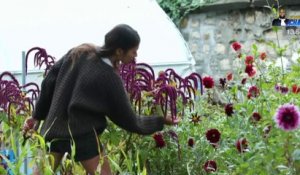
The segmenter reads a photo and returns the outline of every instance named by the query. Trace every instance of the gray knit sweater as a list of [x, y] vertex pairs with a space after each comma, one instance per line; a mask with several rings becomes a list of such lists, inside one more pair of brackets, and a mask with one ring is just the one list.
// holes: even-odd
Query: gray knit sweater
[[163, 118], [155, 116], [137, 116], [132, 109], [121, 79], [119, 75], [115, 72], [113, 68], [107, 64], [100, 58], [96, 56], [92, 56], [88, 53], [82, 54], [73, 65], [68, 52], [63, 58], [56, 62], [42, 82], [40, 95], [33, 113], [33, 118], [40, 120], [44, 120], [41, 130], [41, 134], [45, 135], [46, 139], [61, 138], [70, 138], [70, 131], [74, 137], [82, 135], [91, 132], [95, 129], [100, 135], [107, 126], [106, 116], [116, 124], [127, 131], [145, 135], [151, 134], [155, 132], [163, 129]]

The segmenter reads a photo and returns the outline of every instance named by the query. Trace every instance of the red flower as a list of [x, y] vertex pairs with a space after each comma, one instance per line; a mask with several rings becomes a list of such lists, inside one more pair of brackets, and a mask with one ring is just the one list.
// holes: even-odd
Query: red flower
[[228, 73], [227, 76], [227, 80], [230, 81], [233, 79], [233, 74], [232, 73]]
[[194, 143], [194, 139], [193, 138], [189, 138], [188, 141], [188, 146], [193, 147], [195, 142]]
[[241, 153], [245, 152], [248, 147], [248, 143], [246, 139], [247, 138], [242, 138], [238, 140], [237, 139], [236, 146], [237, 150]]
[[298, 94], [300, 91], [300, 86], [298, 86], [295, 84], [293, 85], [292, 86], [292, 92], [296, 94]]
[[36, 120], [32, 118], [30, 118], [26, 120], [26, 124], [30, 129], [34, 129], [33, 128], [35, 124]]
[[256, 70], [255, 70], [253, 65], [251, 64], [247, 64], [245, 69], [245, 73], [247, 73], [249, 77], [253, 77], [256, 73]]
[[261, 116], [258, 112], [254, 112], [252, 115], [252, 119], [255, 121], [260, 121], [261, 117]]
[[258, 97], [260, 93], [259, 89], [255, 86], [251, 86], [248, 91], [248, 93], [247, 97], [250, 99], [252, 97], [256, 98], [257, 97]]
[[230, 103], [230, 104], [225, 105], [225, 112], [227, 116], [232, 116], [233, 112], [233, 104]]
[[215, 161], [213, 160], [210, 160], [206, 161], [203, 167], [204, 169], [207, 173], [214, 172], [217, 170], [217, 165]]
[[163, 138], [163, 135], [160, 133], [156, 133], [156, 135], [155, 133], [153, 137], [156, 143], [156, 147], [158, 148], [162, 148], [166, 146], [166, 144]]
[[33, 129], [36, 122], [36, 120], [32, 118], [27, 118], [29, 119], [26, 119], [23, 129], [25, 132], [29, 131], [29, 130]]
[[206, 137], [209, 142], [213, 144], [215, 144], [219, 142], [221, 135], [221, 133], [216, 129], [211, 129], [206, 132]]
[[235, 42], [232, 44], [232, 48], [236, 51], [240, 50], [241, 48], [241, 44], [237, 42]]
[[260, 59], [262, 60], [266, 60], [265, 59], [267, 56], [265, 52], [262, 52], [260, 55]]
[[204, 87], [208, 89], [213, 87], [214, 85], [214, 81], [212, 77], [208, 76], [203, 78], [203, 83]]
[[245, 64], [249, 65], [253, 63], [254, 61], [254, 57], [252, 56], [246, 56], [245, 63]]
[[246, 84], [247, 78], [243, 78], [241, 82], [241, 84], [244, 84], [242, 85]]

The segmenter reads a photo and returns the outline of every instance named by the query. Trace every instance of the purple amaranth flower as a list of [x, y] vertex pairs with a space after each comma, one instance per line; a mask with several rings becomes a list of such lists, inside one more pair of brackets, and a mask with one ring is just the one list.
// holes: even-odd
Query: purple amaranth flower
[[276, 122], [278, 127], [286, 131], [294, 130], [298, 128], [300, 124], [300, 113], [298, 107], [292, 104], [284, 104], [278, 108], [276, 113], [274, 117], [275, 122]]
[[182, 81], [182, 82], [184, 85], [192, 82], [193, 85], [191, 86], [195, 89], [196, 89], [200, 88], [201, 96], [203, 93], [203, 84], [201, 75], [197, 73], [191, 73], [191, 74], [185, 77]]
[[36, 51], [36, 53], [34, 55], [34, 65], [39, 67], [40, 69], [43, 64], [47, 65], [46, 66], [44, 76], [46, 76], [50, 69], [54, 64], [55, 62], [55, 58], [47, 54], [46, 50], [42, 48], [38, 47], [32, 47], [26, 54], [26, 60], [25, 71], [27, 75], [27, 69], [29, 54], [34, 51]]

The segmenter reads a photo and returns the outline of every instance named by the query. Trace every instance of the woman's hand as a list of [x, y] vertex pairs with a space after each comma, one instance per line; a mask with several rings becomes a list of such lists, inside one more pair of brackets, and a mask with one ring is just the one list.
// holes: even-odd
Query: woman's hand
[[172, 118], [172, 116], [167, 115], [164, 119], [164, 123], [167, 125], [175, 125], [179, 123], [180, 122], [179, 118], [174, 118], [176, 117]]

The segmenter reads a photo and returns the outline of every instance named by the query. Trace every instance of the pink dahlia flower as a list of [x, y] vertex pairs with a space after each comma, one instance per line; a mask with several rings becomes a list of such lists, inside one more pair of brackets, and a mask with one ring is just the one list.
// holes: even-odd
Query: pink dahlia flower
[[292, 104], [284, 104], [278, 108], [276, 113], [274, 117], [275, 122], [276, 122], [278, 127], [286, 131], [288, 131], [293, 130], [298, 128], [300, 124], [300, 113], [298, 107]]

